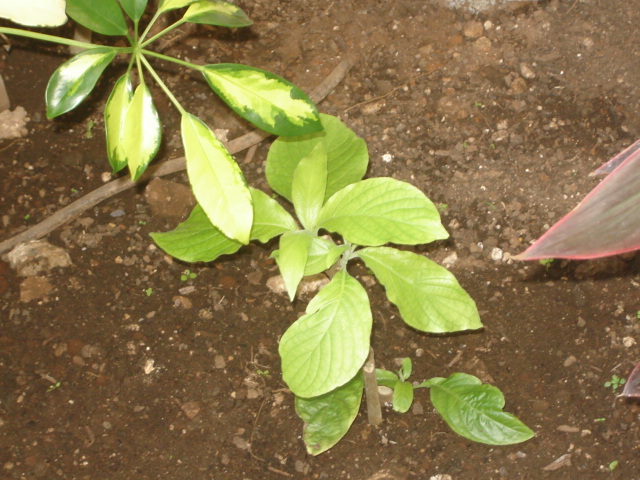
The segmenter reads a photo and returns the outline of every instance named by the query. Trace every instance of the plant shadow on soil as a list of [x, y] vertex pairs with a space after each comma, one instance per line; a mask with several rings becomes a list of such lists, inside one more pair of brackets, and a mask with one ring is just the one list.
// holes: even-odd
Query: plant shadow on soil
[[[356, 65], [319, 109], [340, 117], [368, 142], [371, 159], [369, 176], [389, 176], [415, 184], [437, 204], [446, 204], [442, 219], [452, 239], [424, 249], [433, 260], [446, 262], [477, 303], [486, 328], [479, 332], [441, 337], [421, 334], [405, 326], [379, 286], [369, 288], [375, 323], [373, 342], [379, 367], [396, 370], [396, 358], [412, 357], [415, 381], [462, 371], [497, 385], [505, 395], [507, 407], [534, 430], [537, 437], [523, 444], [499, 448], [472, 443], [453, 434], [432, 409], [425, 390], [418, 391], [413, 411], [402, 416], [386, 409], [382, 428], [368, 427], [363, 409], [343, 441], [324, 455], [308, 457], [300, 438], [302, 427], [281, 377], [277, 348], [279, 336], [304, 310], [308, 297], [291, 302], [267, 289], [266, 280], [277, 273], [268, 248], [257, 244], [214, 264], [187, 265], [171, 260], [153, 246], [148, 233], [173, 228], [179, 218], [153, 214], [141, 191], [130, 191], [109, 200], [49, 235], [49, 241], [68, 250], [73, 265], [41, 274], [49, 286], [30, 302], [20, 300], [26, 282], [0, 262], [0, 465], [2, 478], [133, 479], [431, 478], [439, 474], [462, 479], [633, 478], [640, 469], [638, 404], [615, 401], [616, 392], [603, 386], [614, 375], [626, 377], [640, 357], [640, 335], [637, 261], [632, 257], [545, 266], [519, 263], [511, 258], [569, 210], [598, 182], [587, 174], [640, 136], [639, 92], [640, 10], [621, 0], [515, 2], [478, 14], [448, 9], [436, 2], [359, 0], [332, 2], [239, 2], [255, 22], [250, 34], [225, 36], [203, 28], [169, 46], [168, 53], [204, 62], [235, 61], [275, 71], [310, 91], [346, 56], [354, 57]], [[72, 117], [47, 122], [44, 112], [45, 82], [60, 60], [41, 51], [18, 50], [0, 56], [0, 68], [14, 105], [25, 105], [32, 119], [27, 138], [0, 141], [0, 196], [3, 240], [102, 184], [101, 173], [107, 171], [100, 111], [109, 89], [101, 87], [92, 103]], [[216, 128], [226, 128], [233, 139], [247, 127], [210, 99], [206, 85], [169, 75], [181, 102]], [[181, 156], [177, 114], [161, 99], [165, 139], [161, 160]], [[252, 162], [240, 162], [250, 184], [265, 189], [263, 166], [268, 145], [260, 146]], [[186, 268], [198, 275], [183, 282], [180, 277]], [[93, 138], [86, 138], [88, 120], [94, 121]], [[352, 274], [366, 275], [364, 267], [355, 264]], [[564, 463], [544, 469], [562, 456]], [[185, 183], [183, 174], [170, 179]]]

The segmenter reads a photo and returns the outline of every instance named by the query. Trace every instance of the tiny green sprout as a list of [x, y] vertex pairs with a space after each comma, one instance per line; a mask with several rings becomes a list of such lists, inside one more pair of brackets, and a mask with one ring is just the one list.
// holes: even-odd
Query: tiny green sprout
[[444, 203], [441, 203], [437, 205], [437, 208], [440, 213], [444, 213], [448, 207], [448, 204]]
[[93, 120], [88, 120], [87, 122], [87, 126], [85, 136], [85, 138], [89, 139], [93, 138], [93, 132], [92, 130], [94, 126], [94, 124]]
[[49, 386], [46, 391], [47, 393], [50, 392], [51, 392], [61, 387], [61, 383], [60, 381], [56, 382], [56, 383]]
[[147, 224], [147, 222], [143, 220], [139, 220], [138, 223], [139, 225], [143, 226]]
[[599, 423], [601, 423], [605, 421], [606, 419], [602, 417], [600, 418], [598, 418], [594, 419], [594, 422]]
[[636, 313], [636, 318], [639, 319], [640, 319], [640, 311], [639, 309]]
[[269, 370], [264, 370], [256, 369], [255, 371], [256, 375], [264, 377], [266, 377], [270, 376], [270, 374]]
[[72, 194], [78, 194], [79, 192], [79, 190], [75, 188], [71, 188], [70, 190]]
[[151, 296], [153, 293], [153, 289], [152, 287], [148, 287], [145, 291], [146, 296]]
[[187, 280], [194, 279], [198, 276], [197, 275], [195, 272], [191, 272], [191, 271], [187, 269], [181, 274], [180, 279], [181, 281], [186, 282]]
[[618, 460], [614, 460], [616, 461], [612, 461], [609, 465], [609, 470], [612, 471], [618, 466], [619, 462]]
[[462, 145], [464, 149], [468, 148], [469, 145], [467, 141], [464, 141]]
[[473, 104], [477, 107], [480, 108], [484, 108], [484, 104], [481, 102], [477, 101]]
[[493, 203], [488, 201], [485, 201], [484, 203], [493, 210], [497, 210], [497, 206]]
[[554, 260], [553, 258], [545, 258], [547, 259], [543, 259], [539, 260], [539, 263], [544, 266], [548, 271], [550, 267]]
[[605, 382], [604, 385], [607, 388], [611, 388], [615, 392], [618, 388], [626, 383], [625, 379], [621, 378], [614, 374], [609, 381]]
[[496, 148], [496, 147], [495, 143], [491, 143], [490, 146], [490, 148], [495, 150]]
[[24, 220], [29, 220], [30, 218], [30, 214], [25, 214], [24, 216]]

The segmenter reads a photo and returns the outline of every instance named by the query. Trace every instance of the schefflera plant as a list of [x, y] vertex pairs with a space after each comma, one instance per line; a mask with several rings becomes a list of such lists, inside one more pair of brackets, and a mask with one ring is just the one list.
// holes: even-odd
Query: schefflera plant
[[[86, 49], [62, 64], [51, 76], [46, 91], [47, 118], [55, 118], [76, 108], [90, 95], [105, 70], [120, 55], [130, 55], [126, 72], [116, 81], [105, 107], [104, 114], [108, 158], [114, 173], [128, 167], [132, 181], [138, 180], [156, 155], [162, 139], [161, 123], [148, 82], [148, 76], [161, 88], [181, 114], [181, 131], [186, 160], [186, 168], [194, 194], [206, 216], [228, 237], [244, 244], [248, 243], [253, 221], [253, 198], [237, 163], [205, 123], [185, 109], [162, 79], [149, 59], [163, 60], [201, 73], [213, 91], [236, 113], [262, 130], [277, 135], [299, 135], [319, 131], [322, 127], [315, 105], [299, 88], [275, 74], [245, 65], [226, 63], [199, 65], [151, 50], [150, 46], [172, 30], [187, 23], [233, 28], [249, 27], [252, 22], [241, 8], [224, 0], [160, 0], [157, 9], [141, 29], [148, 0], [66, 0], [66, 14], [92, 32], [109, 37], [121, 37], [126, 46], [99, 45], [15, 28], [0, 27], [0, 33], [21, 36]], [[53, 25], [45, 15], [33, 17], [24, 11], [30, 5], [26, 4], [0, 10], [1, 15], [33, 25]], [[182, 17], [155, 35], [149, 33], [158, 19], [169, 12], [186, 8]], [[53, 23], [62, 23], [65, 19], [63, 15]]]
[[[324, 130], [319, 133], [275, 140], [269, 151], [265, 171], [270, 188], [292, 204], [298, 221], [273, 198], [259, 190], [251, 188], [254, 210], [251, 238], [264, 243], [279, 235], [279, 248], [273, 252], [289, 297], [292, 302], [303, 277], [328, 271], [333, 273], [330, 280], [308, 304], [305, 314], [293, 323], [283, 335], [279, 346], [283, 378], [296, 398], [296, 412], [305, 421], [304, 438], [309, 453], [318, 454], [332, 447], [346, 434], [359, 410], [364, 386], [362, 368], [369, 354], [373, 319], [368, 295], [361, 282], [349, 273], [349, 264], [362, 260], [385, 288], [389, 300], [397, 306], [404, 321], [417, 330], [437, 334], [479, 329], [482, 325], [474, 302], [448, 270], [419, 254], [390, 247], [385, 244], [416, 245], [446, 239], [448, 234], [442, 225], [437, 208], [421, 191], [408, 183], [391, 178], [363, 179], [368, 165], [367, 145], [337, 118], [321, 114]], [[482, 438], [497, 444], [512, 443], [530, 438], [532, 432], [515, 418], [501, 411], [504, 401], [494, 397], [487, 405], [484, 392], [452, 388], [450, 379], [433, 378], [428, 385], [444, 403], [455, 399], [455, 411], [447, 410], [453, 417], [461, 432], [489, 429]], [[208, 221], [200, 206], [196, 206], [190, 217], [171, 232], [151, 234], [157, 244], [169, 254], [187, 262], [212, 261], [221, 255], [235, 253], [242, 245], [226, 236]]]

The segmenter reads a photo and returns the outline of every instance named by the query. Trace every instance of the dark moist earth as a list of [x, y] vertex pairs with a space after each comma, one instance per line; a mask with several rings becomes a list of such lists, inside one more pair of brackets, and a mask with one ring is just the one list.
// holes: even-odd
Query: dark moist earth
[[[256, 24], [235, 32], [200, 28], [166, 45], [166, 52], [198, 63], [241, 62], [277, 72], [310, 92], [343, 59], [351, 57], [355, 65], [319, 110], [338, 116], [368, 142], [371, 161], [368, 176], [389, 176], [414, 183], [440, 206], [451, 239], [416, 250], [449, 267], [476, 301], [485, 326], [482, 331], [445, 336], [424, 335], [405, 326], [379, 286], [369, 288], [375, 320], [373, 341], [379, 366], [394, 370], [400, 357], [412, 357], [415, 381], [465, 371], [501, 388], [508, 409], [536, 431], [534, 440], [500, 448], [472, 443], [454, 434], [433, 410], [426, 390], [419, 390], [413, 410], [404, 416], [388, 410], [381, 428], [369, 427], [363, 409], [343, 442], [319, 457], [307, 456], [292, 398], [281, 378], [277, 349], [279, 336], [304, 311], [308, 297], [291, 302], [267, 288], [267, 280], [278, 272], [269, 256], [273, 246], [250, 246], [212, 265], [187, 265], [169, 258], [153, 244], [148, 233], [173, 228], [188, 211], [184, 194], [174, 183], [187, 183], [180, 173], [145, 193], [144, 186], [109, 199], [48, 236], [49, 242], [67, 251], [73, 264], [24, 277], [0, 262], [0, 479], [452, 479], [640, 479], [639, 407], [614, 398], [622, 390], [604, 386], [615, 376], [626, 377], [640, 357], [639, 263], [633, 256], [588, 262], [522, 263], [511, 259], [578, 203], [598, 181], [587, 174], [639, 137], [640, 7], [626, 0], [514, 2], [477, 14], [422, 0], [323, 2], [239, 1]], [[66, 56], [64, 49], [16, 40], [11, 53], [2, 53], [0, 67], [14, 106], [24, 106], [31, 118], [25, 138], [0, 141], [1, 237], [7, 239], [103, 184], [108, 167], [104, 152], [102, 110], [111, 83], [125, 67], [115, 67], [78, 111], [49, 122], [44, 115], [44, 94], [47, 78]], [[182, 104], [233, 139], [250, 129], [216, 102], [203, 82], [166, 65], [164, 74]], [[178, 115], [160, 94], [156, 101], [165, 125], [160, 161], [181, 156]], [[268, 143], [261, 144], [252, 160], [237, 156], [251, 185], [266, 188], [263, 170]], [[365, 276], [365, 269], [355, 264], [351, 273]], [[180, 280], [187, 269], [196, 277]]]

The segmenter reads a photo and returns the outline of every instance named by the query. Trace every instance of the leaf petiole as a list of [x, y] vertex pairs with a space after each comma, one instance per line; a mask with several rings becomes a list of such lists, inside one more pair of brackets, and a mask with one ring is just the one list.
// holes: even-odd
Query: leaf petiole
[[39, 40], [87, 49], [100, 48], [108, 48], [117, 53], [131, 53], [134, 49], [131, 47], [116, 47], [99, 45], [92, 43], [79, 41], [62, 37], [35, 32], [7, 27], [0, 27], [0, 33], [19, 36]]
[[[140, 54], [139, 59], [145, 66], [151, 75], [180, 113], [182, 115], [187, 113], [173, 94], [162, 80], [155, 71], [149, 62], [144, 56], [145, 55]], [[148, 52], [143, 50], [143, 53]]]

